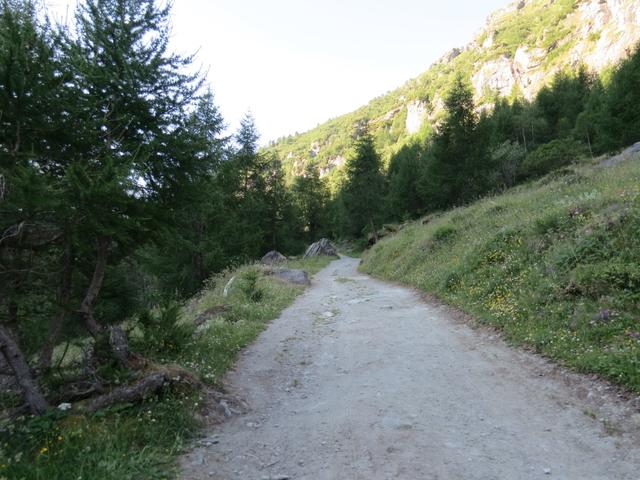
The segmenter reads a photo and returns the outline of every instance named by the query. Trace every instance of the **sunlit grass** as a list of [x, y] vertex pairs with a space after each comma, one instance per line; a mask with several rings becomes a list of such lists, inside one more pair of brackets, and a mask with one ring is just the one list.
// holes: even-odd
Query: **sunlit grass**
[[539, 181], [446, 213], [433, 219], [425, 225], [417, 221], [394, 236], [379, 243], [364, 258], [362, 270], [383, 278], [403, 282], [432, 293], [476, 316], [479, 321], [499, 327], [510, 341], [531, 346], [540, 352], [581, 371], [593, 372], [640, 392], [640, 211], [640, 163], [637, 159], [606, 169], [583, 165], [553, 173]]

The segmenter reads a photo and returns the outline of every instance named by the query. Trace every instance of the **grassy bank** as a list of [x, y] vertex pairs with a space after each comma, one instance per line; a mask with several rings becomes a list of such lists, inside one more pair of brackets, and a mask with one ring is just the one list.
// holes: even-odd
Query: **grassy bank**
[[640, 393], [640, 158], [609, 168], [601, 168], [585, 165], [561, 170], [533, 183], [482, 201], [410, 224], [393, 237], [383, 240], [364, 256], [362, 270], [382, 278], [402, 282], [431, 293], [475, 316], [479, 321], [500, 328], [510, 342], [528, 346], [566, 365], [584, 372], [594, 372]]
[[[142, 404], [118, 404], [91, 415], [78, 415], [55, 409], [41, 417], [23, 417], [13, 422], [0, 425], [0, 480], [35, 479], [101, 479], [166, 479], [175, 477], [175, 461], [187, 443], [200, 429], [193, 412], [205, 413], [204, 391], [183, 387], [175, 387], [149, 399]], [[278, 316], [304, 289], [264, 274], [263, 267], [245, 266], [213, 278], [202, 292], [184, 305], [168, 304], [130, 321], [128, 327], [132, 344], [137, 351], [159, 363], [179, 365], [191, 371], [207, 385], [215, 387], [232, 364], [240, 350], [254, 340], [270, 321]], [[291, 268], [303, 268], [313, 275], [331, 261], [327, 257], [289, 262]], [[73, 364], [81, 355], [67, 354], [60, 374], [71, 375], [77, 366]], [[223, 294], [225, 287], [234, 276], [227, 297]], [[116, 376], [124, 372], [114, 371], [109, 373]], [[80, 348], [72, 345], [67, 351]]]

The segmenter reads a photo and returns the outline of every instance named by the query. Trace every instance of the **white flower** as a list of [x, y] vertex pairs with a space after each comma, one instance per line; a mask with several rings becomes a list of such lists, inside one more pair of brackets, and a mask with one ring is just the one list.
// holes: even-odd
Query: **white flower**
[[72, 408], [72, 407], [71, 403], [65, 403], [67, 402], [59, 404], [57, 408], [62, 411], [66, 411]]

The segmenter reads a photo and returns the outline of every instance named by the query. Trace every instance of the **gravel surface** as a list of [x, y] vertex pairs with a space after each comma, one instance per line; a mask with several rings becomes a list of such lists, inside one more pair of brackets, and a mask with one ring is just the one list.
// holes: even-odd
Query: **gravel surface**
[[566, 372], [533, 354], [510, 348], [492, 333], [471, 329], [443, 306], [426, 303], [411, 289], [374, 280], [357, 272], [358, 259], [342, 257], [315, 276], [311, 287], [242, 354], [235, 368], [226, 378], [227, 390], [247, 401], [249, 411], [213, 428], [182, 460], [182, 479], [314, 479], [462, 479], [466, 480], [513, 479], [640, 479], [640, 416], [632, 398], [624, 398], [613, 388], [594, 379]]

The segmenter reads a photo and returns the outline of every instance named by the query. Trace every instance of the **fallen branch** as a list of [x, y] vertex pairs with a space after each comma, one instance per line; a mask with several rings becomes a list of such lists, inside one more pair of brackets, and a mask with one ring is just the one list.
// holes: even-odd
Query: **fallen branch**
[[117, 403], [133, 403], [142, 401], [149, 396], [159, 391], [166, 386], [176, 384], [185, 384], [195, 388], [201, 388], [202, 384], [192, 373], [178, 366], [168, 365], [158, 365], [140, 356], [132, 356], [132, 363], [140, 367], [146, 367], [150, 373], [132, 384], [118, 387], [105, 394], [77, 403], [73, 410], [83, 413], [91, 413]]
[[143, 400], [150, 395], [155, 393], [162, 388], [167, 381], [167, 376], [163, 373], [154, 373], [137, 381], [133, 385], [129, 385], [116, 388], [110, 392], [81, 403], [77, 404], [76, 409], [84, 413], [92, 413], [98, 410], [117, 403], [137, 402]]

